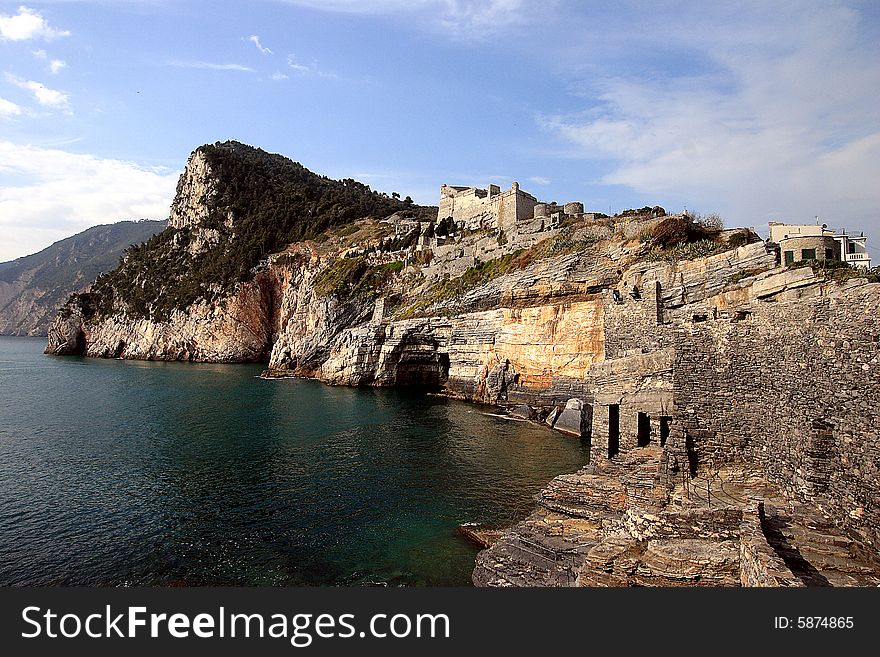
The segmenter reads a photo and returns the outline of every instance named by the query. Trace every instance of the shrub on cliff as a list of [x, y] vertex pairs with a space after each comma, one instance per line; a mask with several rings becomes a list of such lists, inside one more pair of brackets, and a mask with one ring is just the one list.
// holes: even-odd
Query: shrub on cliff
[[338, 258], [320, 273], [315, 279], [314, 288], [316, 294], [320, 297], [334, 296], [343, 301], [353, 297], [361, 297], [374, 296], [383, 288], [394, 275], [403, 269], [403, 263], [399, 261], [377, 265], [369, 265], [363, 255], [352, 258]]
[[705, 240], [714, 240], [719, 236], [724, 224], [713, 221], [705, 222], [696, 221], [693, 217], [686, 215], [673, 215], [665, 219], [656, 225], [649, 231], [647, 236], [654, 246], [663, 248]]

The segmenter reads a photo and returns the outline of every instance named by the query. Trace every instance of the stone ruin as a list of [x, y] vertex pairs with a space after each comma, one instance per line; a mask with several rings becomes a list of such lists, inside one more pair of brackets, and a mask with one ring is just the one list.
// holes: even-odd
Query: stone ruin
[[566, 217], [582, 217], [584, 213], [583, 203], [573, 202], [560, 206], [554, 202], [550, 203], [539, 202], [537, 198], [522, 190], [517, 182], [513, 182], [510, 189], [502, 192], [499, 186], [490, 184], [486, 189], [459, 186], [441, 185], [438, 221], [451, 217], [456, 226], [467, 230], [496, 229], [508, 235], [539, 232], [559, 227]]

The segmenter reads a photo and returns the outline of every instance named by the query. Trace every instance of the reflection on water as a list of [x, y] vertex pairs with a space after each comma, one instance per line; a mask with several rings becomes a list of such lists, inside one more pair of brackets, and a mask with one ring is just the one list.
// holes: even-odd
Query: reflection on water
[[487, 416], [479, 407], [409, 391], [330, 387], [307, 380], [265, 381], [255, 378], [261, 367], [58, 358], [42, 356], [43, 340], [0, 337], [0, 585], [100, 584], [275, 585], [468, 585], [476, 549], [454, 532], [463, 521], [504, 522], [529, 513], [534, 495], [554, 475], [575, 470], [586, 461], [586, 445], [533, 425]]

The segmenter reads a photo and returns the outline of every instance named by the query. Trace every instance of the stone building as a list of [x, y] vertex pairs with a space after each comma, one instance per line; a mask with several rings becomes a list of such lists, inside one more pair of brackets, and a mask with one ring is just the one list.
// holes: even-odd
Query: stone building
[[770, 241], [780, 245], [780, 262], [785, 265], [804, 260], [841, 260], [841, 242], [835, 238], [834, 231], [828, 229], [826, 225], [809, 225], [787, 224], [770, 221], [769, 225], [770, 231]]
[[534, 233], [556, 227], [567, 216], [580, 216], [584, 214], [584, 205], [579, 202], [570, 202], [561, 207], [555, 203], [542, 203], [530, 194], [520, 189], [518, 182], [513, 182], [510, 189], [502, 192], [498, 185], [488, 185], [486, 189], [472, 187], [441, 185], [438, 221], [451, 217], [458, 228], [470, 230], [497, 229], [508, 235], [519, 233]]

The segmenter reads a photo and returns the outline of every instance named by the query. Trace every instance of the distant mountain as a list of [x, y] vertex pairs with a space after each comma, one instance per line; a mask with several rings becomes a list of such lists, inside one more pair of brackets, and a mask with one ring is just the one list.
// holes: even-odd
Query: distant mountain
[[129, 246], [142, 243], [165, 228], [167, 222], [143, 220], [95, 226], [73, 236], [57, 242], [38, 253], [0, 264], [0, 335], [21, 335], [44, 336], [57, 308], [73, 294], [84, 290], [101, 274], [117, 266], [122, 255]]

